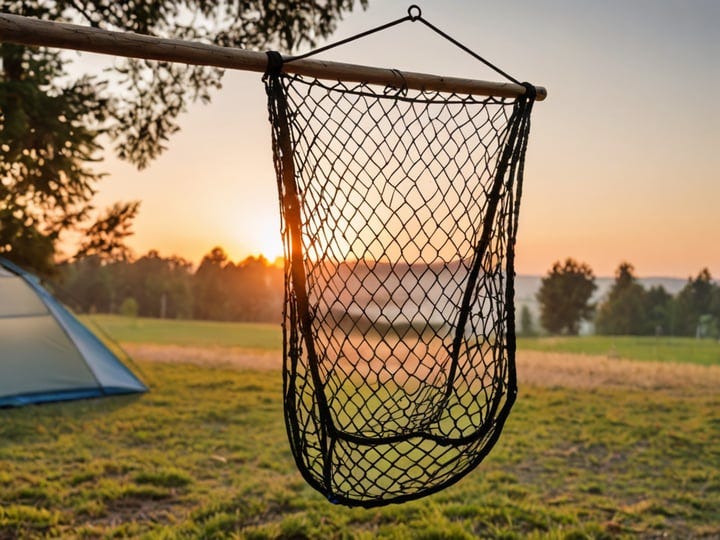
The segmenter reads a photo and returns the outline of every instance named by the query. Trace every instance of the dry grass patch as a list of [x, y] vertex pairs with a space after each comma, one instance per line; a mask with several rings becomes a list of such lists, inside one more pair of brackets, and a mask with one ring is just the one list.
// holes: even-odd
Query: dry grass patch
[[257, 349], [250, 349], [234, 347], [212, 346], [205, 347], [191, 346], [123, 343], [123, 349], [133, 357], [155, 362], [192, 364], [202, 366], [232, 367], [238, 369], [267, 370], [279, 370], [282, 366], [282, 352]]
[[691, 388], [693, 394], [702, 393], [716, 394], [720, 385], [720, 366], [640, 361], [576, 354], [529, 351], [519, 351], [517, 359], [517, 366], [519, 385], [583, 389], [609, 388], [626, 389], [661, 390], [685, 393]]

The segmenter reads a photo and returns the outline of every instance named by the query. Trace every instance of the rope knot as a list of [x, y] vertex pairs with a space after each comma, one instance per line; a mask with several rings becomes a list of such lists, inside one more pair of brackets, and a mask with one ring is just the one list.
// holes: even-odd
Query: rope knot
[[265, 51], [268, 58], [268, 61], [265, 73], [263, 77], [263, 81], [268, 75], [278, 75], [281, 73], [284, 61], [282, 55], [277, 51]]
[[535, 86], [528, 82], [524, 82], [520, 84], [525, 88], [525, 92], [524, 97], [528, 99], [533, 101], [536, 99], [537, 95], [537, 90]]
[[401, 83], [399, 86], [387, 85], [384, 91], [384, 94], [387, 95], [394, 93], [398, 96], [406, 96], [408, 91], [408, 87], [407, 82], [403, 74], [400, 70], [394, 68], [390, 70], [393, 74], [395, 76], [400, 79]]

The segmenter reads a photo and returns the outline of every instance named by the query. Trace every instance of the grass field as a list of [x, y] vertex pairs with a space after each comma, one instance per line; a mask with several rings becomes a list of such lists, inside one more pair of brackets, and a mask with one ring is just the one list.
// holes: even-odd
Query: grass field
[[[92, 325], [98, 326], [119, 342], [206, 346], [236, 347], [265, 350], [279, 350], [282, 345], [280, 324], [259, 324], [149, 319], [131, 319], [117, 316], [95, 315], [84, 319]], [[664, 337], [596, 336], [556, 337], [518, 338], [518, 349], [604, 356], [645, 361], [692, 363], [703, 365], [720, 365], [720, 342], [708, 339], [702, 340], [691, 338]]]
[[597, 336], [582, 336], [580, 337], [558, 337], [518, 338], [518, 346], [520, 350], [534, 350], [546, 352], [561, 352], [622, 358], [645, 361], [691, 363], [703, 365], [720, 365], [720, 344], [717, 340], [676, 337]]
[[109, 335], [115, 340], [122, 343], [146, 343], [174, 345], [237, 347], [265, 350], [280, 350], [282, 346], [282, 332], [279, 324], [238, 323], [225, 322], [139, 318], [135, 319], [112, 315], [94, 315], [81, 318], [92, 328], [98, 328]]
[[[147, 538], [350, 539], [392, 538], [447, 539], [494, 538], [568, 539], [599, 538], [720, 538], [720, 392], [689, 387], [683, 392], [525, 384], [498, 444], [481, 466], [457, 485], [420, 501], [370, 510], [333, 506], [307, 486], [295, 469], [282, 420], [281, 379], [278, 370], [256, 371], [218, 366], [160, 362], [134, 358], [153, 391], [138, 398], [113, 398], [0, 411], [0, 538]], [[230, 348], [266, 349], [279, 346], [279, 331], [273, 327], [206, 323], [205, 330], [194, 324], [113, 318], [99, 321], [122, 342], [201, 345], [212, 336]]]

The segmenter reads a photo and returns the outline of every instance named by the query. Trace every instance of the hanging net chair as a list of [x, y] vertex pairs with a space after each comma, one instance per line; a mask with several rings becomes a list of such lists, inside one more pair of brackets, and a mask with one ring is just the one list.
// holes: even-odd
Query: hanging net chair
[[398, 88], [324, 81], [285, 74], [277, 57], [265, 77], [286, 257], [284, 328], [284, 411], [293, 456], [304, 478], [332, 502], [367, 507], [418, 498], [454, 483], [479, 464], [497, 440], [516, 395], [513, 287], [514, 255], [524, 158], [534, 94], [532, 86], [517, 99], [407, 90], [398, 71]]

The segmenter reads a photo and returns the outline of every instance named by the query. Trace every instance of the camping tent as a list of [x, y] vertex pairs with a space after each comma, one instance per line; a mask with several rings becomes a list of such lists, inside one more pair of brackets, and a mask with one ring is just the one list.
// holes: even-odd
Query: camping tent
[[18, 406], [33, 403], [87, 398], [118, 394], [145, 392], [147, 388], [120, 361], [103, 343], [42, 287], [38, 279], [0, 256], [0, 406]]

